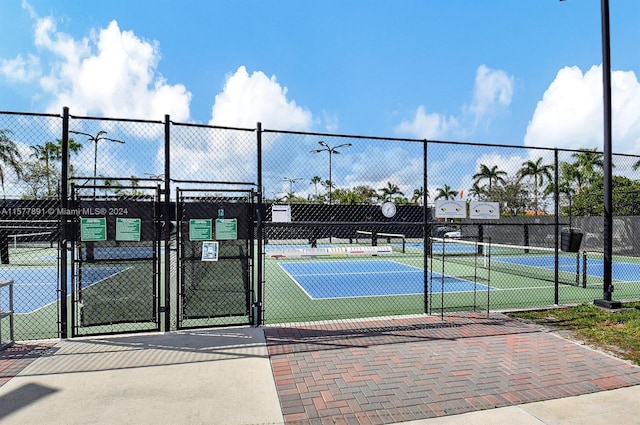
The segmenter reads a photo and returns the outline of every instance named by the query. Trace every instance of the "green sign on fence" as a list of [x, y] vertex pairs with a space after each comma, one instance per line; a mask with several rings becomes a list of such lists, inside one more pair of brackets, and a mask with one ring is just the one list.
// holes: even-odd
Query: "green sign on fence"
[[215, 224], [215, 232], [216, 240], [237, 240], [237, 219], [216, 219]]
[[212, 219], [191, 219], [189, 222], [189, 241], [197, 241], [212, 240]]
[[107, 241], [107, 231], [106, 218], [81, 218], [80, 225], [81, 223], [81, 240], [90, 242], [93, 241]]
[[116, 241], [140, 241], [141, 231], [141, 219], [137, 218], [122, 218], [118, 217], [116, 220]]

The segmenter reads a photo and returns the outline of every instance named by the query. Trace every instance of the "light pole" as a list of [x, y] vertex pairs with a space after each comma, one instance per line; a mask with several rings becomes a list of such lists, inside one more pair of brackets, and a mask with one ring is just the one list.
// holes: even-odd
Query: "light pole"
[[604, 240], [603, 249], [604, 253], [603, 300], [594, 300], [595, 304], [610, 308], [620, 308], [621, 302], [612, 301], [613, 286], [612, 281], [612, 250], [613, 212], [612, 189], [612, 132], [611, 77], [610, 40], [609, 0], [601, 0], [601, 26], [602, 48], [603, 102], [604, 128], [603, 168], [604, 174], [603, 182], [604, 196], [604, 230], [603, 234]]
[[311, 153], [319, 153], [325, 151], [327, 151], [329, 155], [329, 180], [328, 184], [329, 188], [329, 205], [332, 205], [332, 187], [333, 183], [332, 178], [332, 154], [337, 154], [341, 153], [336, 149], [343, 147], [348, 147], [353, 145], [350, 143], [341, 144], [333, 147], [329, 146], [326, 142], [322, 141], [317, 142], [324, 148], [313, 150], [312, 149]]
[[[122, 144], [126, 143], [120, 140], [104, 137], [104, 135], [108, 132], [100, 130], [95, 136], [87, 133], [76, 131], [69, 130], [69, 133], [78, 134], [87, 136], [89, 141], [94, 143], [94, 160], [93, 181], [93, 185], [96, 186], [97, 172], [97, 155], [98, 143], [100, 140], [104, 140]], [[94, 188], [94, 199], [95, 197], [95, 186]]]
[[293, 185], [297, 182], [302, 180], [302, 178], [292, 178], [284, 177], [283, 180], [289, 182], [289, 188], [290, 186], [289, 194], [290, 198], [292, 197], [294, 192], [293, 189]]

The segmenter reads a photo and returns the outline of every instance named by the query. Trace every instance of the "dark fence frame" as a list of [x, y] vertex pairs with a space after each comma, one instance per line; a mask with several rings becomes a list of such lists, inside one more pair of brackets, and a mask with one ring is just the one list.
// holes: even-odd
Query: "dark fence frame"
[[[144, 120], [75, 116], [71, 115], [69, 108], [64, 107], [61, 115], [0, 111], [0, 115], [15, 116], [48, 117], [61, 120], [61, 139], [62, 145], [60, 167], [61, 185], [57, 200], [60, 210], [59, 220], [60, 230], [59, 243], [59, 335], [63, 338], [68, 337], [69, 315], [66, 302], [60, 302], [68, 298], [67, 265], [71, 226], [69, 186], [74, 179], [70, 170], [69, 125], [71, 120], [139, 123], [163, 125], [164, 163], [164, 174], [161, 179], [148, 179], [163, 183], [161, 190], [164, 220], [162, 240], [166, 252], [170, 252], [172, 220], [175, 216], [175, 202], [171, 200], [172, 187], [178, 183], [197, 183], [198, 180], [180, 180], [172, 178], [171, 133], [174, 127], [193, 127], [255, 133], [256, 181], [245, 182], [231, 181], [213, 182], [222, 185], [247, 185], [254, 188], [261, 203], [256, 214], [255, 231], [258, 245], [256, 267], [257, 273], [256, 304], [262, 312], [264, 299], [263, 286], [268, 284], [265, 280], [263, 267], [262, 246], [269, 240], [265, 239], [265, 229], [279, 225], [270, 223], [269, 204], [263, 192], [263, 138], [264, 134], [315, 137], [347, 138], [383, 142], [404, 142], [422, 145], [423, 165], [422, 183], [424, 188], [428, 188], [428, 152], [430, 146], [441, 145], [456, 147], [466, 146], [530, 150], [535, 148], [498, 144], [381, 137], [314, 132], [304, 132], [263, 129], [259, 122], [255, 129], [172, 122], [169, 115], [165, 115], [163, 120]], [[404, 220], [397, 222], [380, 218], [367, 223], [394, 231], [394, 227], [409, 223], [421, 226], [422, 232], [413, 236], [422, 237], [425, 242], [432, 232], [432, 228], [440, 223], [433, 220], [429, 207], [399, 206], [400, 210], [406, 212]], [[554, 244], [558, 255], [560, 231], [563, 226], [572, 225], [560, 217], [559, 166], [558, 152], [565, 152], [570, 154], [582, 152], [577, 150], [539, 147], [534, 149], [554, 153], [554, 185], [553, 200], [555, 208], [551, 224], [555, 229]], [[345, 206], [324, 204], [302, 205], [291, 205], [298, 221], [322, 224], [313, 218], [326, 216], [326, 210], [331, 207], [333, 212], [338, 212]], [[170, 287], [171, 263], [165, 260], [165, 298], [159, 307], [159, 313], [164, 315], [163, 330], [171, 329], [171, 291]], [[350, 207], [362, 209], [363, 213], [373, 217], [378, 214], [376, 207], [371, 205]], [[461, 226], [477, 226], [481, 234], [482, 226], [495, 223], [467, 221], [456, 223]], [[553, 303], [559, 304], [557, 281]], [[261, 311], [257, 316], [256, 325], [263, 324]], [[426, 271], [428, 263], [427, 254], [425, 250], [424, 265]], [[425, 313], [430, 310], [425, 295]], [[347, 219], [335, 216], [335, 223]], [[636, 159], [636, 155], [616, 154]], [[305, 208], [315, 210], [310, 214], [305, 213]], [[4, 200], [5, 205], [16, 200]], [[112, 176], [97, 179], [119, 178]], [[4, 247], [0, 246], [4, 258]], [[92, 183], [96, 185], [96, 175]], [[605, 293], [610, 289], [604, 286]], [[604, 225], [605, 232], [609, 229]]]

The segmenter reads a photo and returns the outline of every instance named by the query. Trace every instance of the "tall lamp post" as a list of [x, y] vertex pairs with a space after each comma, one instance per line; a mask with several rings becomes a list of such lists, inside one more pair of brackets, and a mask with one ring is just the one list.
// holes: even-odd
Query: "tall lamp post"
[[[123, 144], [126, 142], [116, 139], [109, 138], [104, 136], [108, 132], [100, 130], [95, 136], [87, 133], [76, 131], [69, 130], [69, 134], [70, 133], [87, 136], [89, 141], [94, 143], [94, 160], [93, 181], [93, 185], [96, 186], [97, 172], [97, 161], [98, 141], [104, 140], [117, 143]], [[94, 198], [95, 196], [95, 191], [96, 191], [94, 186]]]
[[343, 147], [348, 147], [353, 145], [350, 143], [341, 144], [333, 147], [329, 146], [325, 141], [319, 141], [318, 143], [323, 147], [320, 149], [312, 150], [311, 153], [318, 153], [326, 151], [329, 155], [329, 180], [328, 184], [329, 188], [329, 205], [332, 205], [332, 187], [333, 183], [332, 178], [332, 154], [337, 154], [341, 153], [336, 149]]
[[610, 47], [610, 33], [609, 0], [601, 0], [602, 67], [603, 81], [603, 99], [604, 133], [603, 166], [604, 176], [603, 180], [604, 198], [604, 248], [603, 300], [594, 300], [594, 304], [609, 308], [620, 308], [621, 302], [612, 301], [613, 286], [612, 281], [612, 253], [613, 245], [612, 241], [613, 219], [612, 180], [612, 122], [611, 99], [611, 70]]
[[293, 185], [297, 182], [302, 180], [302, 178], [291, 178], [285, 177], [284, 176], [283, 181], [289, 182], [289, 188], [290, 188], [289, 192], [289, 196], [290, 200], [291, 198], [292, 197], [294, 192], [293, 189]]

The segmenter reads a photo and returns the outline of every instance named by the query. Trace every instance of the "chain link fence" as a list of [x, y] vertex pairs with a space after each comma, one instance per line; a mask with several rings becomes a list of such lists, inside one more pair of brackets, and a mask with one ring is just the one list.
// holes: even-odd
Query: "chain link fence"
[[[164, 121], [152, 121], [0, 112], [2, 199], [0, 206], [0, 279], [14, 279], [14, 323], [16, 340], [187, 327], [348, 319], [374, 316], [529, 308], [594, 301], [602, 297], [604, 280], [603, 154], [592, 148], [573, 150], [294, 132], [258, 128], [246, 129]], [[637, 241], [640, 183], [639, 156], [617, 154], [613, 155], [613, 276], [616, 300], [637, 299], [640, 292], [640, 247]], [[112, 264], [90, 256], [92, 247], [127, 252], [142, 247], [153, 252], [151, 259], [109, 258]], [[132, 275], [153, 277], [140, 285], [135, 278], [122, 279], [123, 288], [110, 284], [144, 263], [150, 270]], [[88, 292], [98, 293], [101, 285], [113, 292], [87, 301]], [[217, 263], [205, 258], [205, 249], [217, 248]], [[0, 293], [1, 310], [10, 310], [5, 290]], [[8, 320], [0, 320], [2, 335], [8, 334]], [[104, 297], [111, 305], [95, 308]], [[117, 234], [117, 226], [127, 226], [128, 232]]]

